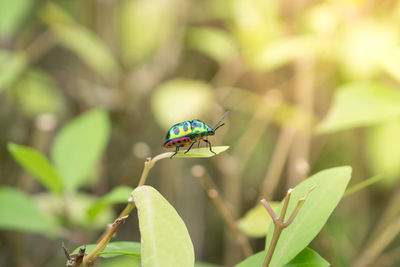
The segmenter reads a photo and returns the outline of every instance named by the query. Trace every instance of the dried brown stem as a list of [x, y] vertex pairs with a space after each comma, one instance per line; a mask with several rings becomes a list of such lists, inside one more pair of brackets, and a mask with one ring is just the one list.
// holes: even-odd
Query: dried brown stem
[[128, 217], [129, 216], [125, 216], [121, 218], [117, 218], [103, 237], [97, 245], [87, 256], [83, 258], [83, 262], [85, 266], [90, 266], [94, 264], [95, 260], [99, 257], [98, 253], [99, 253], [104, 250], [104, 249], [107, 245], [118, 229], [125, 221]]
[[[132, 210], [136, 206], [132, 198], [129, 198], [126, 206], [111, 226], [105, 232], [101, 237], [97, 243], [96, 247], [88, 255], [84, 257], [83, 262], [84, 266], [89, 266], [93, 265], [98, 256], [97, 254], [103, 250], [107, 245], [119, 227], [127, 218]], [[152, 158], [147, 158], [144, 164], [144, 168], [140, 179], [137, 187], [144, 185], [147, 179], [150, 170], [154, 165], [157, 161], [166, 158], [168, 158], [174, 153], [170, 152], [160, 154]]]
[[274, 89], [267, 92], [264, 95], [257, 110], [246, 127], [246, 130], [237, 143], [236, 148], [237, 148], [234, 152], [235, 157], [241, 159], [240, 162], [241, 162], [240, 171], [241, 172], [246, 164], [252, 153], [256, 147], [266, 129], [267, 128], [276, 109], [282, 102], [282, 97], [280, 91]]
[[376, 266], [395, 266], [395, 264], [400, 258], [400, 247], [397, 247], [383, 254], [373, 263], [375, 267]]
[[263, 199], [259, 201], [264, 205], [264, 206], [272, 219], [274, 223], [275, 224], [278, 220], [278, 219], [272, 208], [268, 202], [267, 200]]
[[86, 247], [85, 246], [81, 248], [80, 248], [78, 252], [75, 256], [74, 259], [75, 263], [75, 267], [80, 267], [83, 261], [83, 259], [85, 255]]
[[262, 189], [260, 198], [265, 198], [271, 200], [275, 191], [282, 173], [285, 163], [287, 159], [291, 144], [295, 135], [295, 129], [292, 127], [283, 127], [279, 135], [276, 146], [272, 155], [271, 162], [269, 166], [264, 180], [262, 184]]
[[67, 267], [74, 266], [74, 264], [73, 260], [70, 255], [70, 254], [66, 248], [65, 249], [64, 242], [62, 242], [62, 248], [67, 259], [66, 265]]
[[299, 200], [294, 210], [286, 223], [283, 224], [284, 229], [285, 228], [289, 226], [293, 221], [294, 219], [297, 215], [301, 207], [302, 207], [308, 196], [311, 192], [312, 191], [317, 187], [315, 186], [313, 186], [310, 190], [304, 197]]
[[312, 55], [304, 55], [296, 60], [293, 64], [295, 73], [294, 80], [294, 86], [293, 91], [295, 104], [306, 116], [297, 118], [300, 127], [294, 138], [289, 157], [289, 179], [288, 181], [290, 186], [298, 184], [305, 179], [309, 169], [309, 157], [311, 142], [311, 138], [312, 116], [314, 107], [315, 71], [315, 61]]
[[62, 244], [62, 248], [67, 259], [66, 267], [80, 267], [83, 261], [83, 259], [85, 255], [86, 248], [85, 246], [79, 249], [78, 253], [72, 258], [70, 254], [66, 248], [65, 249], [64, 242]]
[[387, 204], [382, 216], [381, 217], [371, 233], [368, 234], [369, 237], [367, 243], [373, 243], [390, 223], [392, 221], [398, 216], [400, 216], [400, 186], [398, 186], [393, 193], [390, 200], [388, 204]]
[[51, 31], [52, 30], [47, 30], [41, 34], [25, 49], [29, 57], [31, 63], [35, 63], [53, 48], [57, 45], [58, 41], [54, 35]]
[[370, 266], [373, 262], [381, 253], [397, 236], [400, 232], [400, 217], [398, 217], [388, 225], [372, 244], [366, 249], [364, 251], [359, 258], [358, 258], [353, 266], [356, 267], [363, 267]]
[[311, 191], [315, 189], [314, 185], [305, 196], [298, 201], [297, 205], [291, 215], [287, 222], [283, 222], [285, 217], [292, 192], [292, 188], [288, 190], [286, 195], [280, 216], [278, 218], [267, 201], [264, 198], [260, 201], [264, 206], [271, 217], [273, 221], [274, 225], [274, 230], [271, 242], [266, 255], [263, 265], [263, 267], [268, 267], [270, 263], [277, 244], [280, 236], [283, 230], [289, 226], [293, 221], [297, 215], [300, 209], [303, 205], [307, 197]]
[[224, 221], [236, 239], [241, 248], [243, 253], [246, 257], [251, 256], [253, 252], [248, 239], [239, 229], [236, 223], [236, 221], [232, 213], [228, 207], [228, 204], [222, 199], [216, 186], [213, 181], [206, 172], [203, 167], [199, 166], [194, 166], [198, 170], [193, 172], [194, 176], [200, 179], [203, 186], [208, 196], [212, 201], [221, 217]]

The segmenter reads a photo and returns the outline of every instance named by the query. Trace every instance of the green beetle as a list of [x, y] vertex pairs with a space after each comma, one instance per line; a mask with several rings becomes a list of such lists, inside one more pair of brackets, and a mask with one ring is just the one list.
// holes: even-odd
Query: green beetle
[[202, 121], [197, 119], [189, 121], [189, 120], [173, 125], [168, 131], [163, 146], [167, 148], [175, 147], [176, 149], [174, 154], [170, 158], [174, 157], [178, 152], [180, 147], [184, 147], [188, 146], [188, 149], [184, 153], [188, 153], [193, 146], [197, 141], [199, 145], [201, 140], [202, 140], [208, 144], [211, 152], [215, 154], [209, 141], [207, 136], [214, 135], [216, 130], [225, 124], [221, 124], [222, 120], [228, 115], [229, 111], [227, 111], [212, 129], [209, 125], [208, 125]]

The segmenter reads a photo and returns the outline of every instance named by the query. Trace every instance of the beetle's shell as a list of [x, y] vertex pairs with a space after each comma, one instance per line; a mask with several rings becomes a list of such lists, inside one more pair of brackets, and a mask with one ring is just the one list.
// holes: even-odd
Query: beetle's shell
[[189, 121], [183, 121], [185, 122], [178, 123], [172, 126], [167, 133], [166, 138], [164, 143], [164, 147], [170, 147], [175, 146], [181, 143], [189, 142], [190, 138], [189, 136], [192, 134], [191, 126], [191, 122]]
[[165, 147], [174, 147], [178, 146], [180, 147], [189, 146], [191, 143], [193, 139], [192, 140], [192, 136], [186, 136], [188, 137], [183, 137], [174, 139], [167, 141], [165, 141], [164, 146]]
[[213, 135], [214, 133], [213, 129], [202, 121], [197, 119], [191, 121], [191, 125], [192, 133], [202, 135], [202, 136], [207, 135]]
[[191, 121], [186, 121], [176, 124], [171, 127], [167, 133], [165, 141], [163, 146], [165, 147], [188, 146], [195, 140], [201, 139], [201, 137], [215, 134], [212, 128], [200, 120], [193, 120]]

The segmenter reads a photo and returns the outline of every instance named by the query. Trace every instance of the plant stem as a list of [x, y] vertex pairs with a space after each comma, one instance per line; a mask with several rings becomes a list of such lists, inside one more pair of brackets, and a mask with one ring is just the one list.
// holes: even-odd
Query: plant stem
[[30, 45], [31, 46], [26, 47], [25, 50], [27, 52], [29, 59], [31, 63], [35, 63], [45, 55], [52, 49], [57, 45], [58, 41], [56, 37], [54, 35], [51, 30], [46, 30], [46, 31], [40, 34]]
[[287, 159], [291, 144], [293, 140], [295, 133], [295, 128], [287, 126], [282, 128], [277, 141], [271, 160], [271, 162], [268, 168], [266, 175], [262, 184], [260, 198], [265, 198], [269, 200], [272, 199], [274, 193], [277, 186], [283, 170], [285, 163]]
[[266, 257], [263, 264], [263, 267], [268, 267], [272, 258], [272, 256], [276, 247], [278, 241], [282, 231], [283, 231], [283, 228], [281, 227], [277, 227], [275, 224], [274, 231], [270, 246], [267, 253]]
[[344, 197], [348, 196], [365, 188], [371, 185], [380, 181], [386, 177], [387, 176], [381, 175], [383, 174], [379, 174], [375, 176], [374, 176], [363, 181], [353, 186], [346, 190], [343, 196]]
[[[127, 218], [132, 210], [135, 206], [134, 200], [130, 197], [127, 204], [124, 209], [117, 218], [111, 226], [106, 230], [97, 243], [96, 247], [89, 254], [84, 257], [83, 262], [84, 266], [89, 266], [93, 265], [98, 256], [97, 254], [101, 252], [107, 245], [119, 227]], [[144, 168], [143, 170], [137, 187], [144, 185], [147, 179], [150, 170], [154, 165], [157, 161], [165, 158], [169, 158], [173, 153], [171, 152], [167, 152], [158, 155], [153, 158], [147, 158], [144, 164]]]
[[283, 207], [279, 218], [278, 219], [267, 201], [264, 199], [260, 202], [264, 205], [271, 216], [275, 227], [274, 226], [274, 231], [270, 246], [263, 264], [263, 267], [268, 267], [271, 260], [271, 259], [282, 231], [283, 231], [284, 227], [283, 223], [292, 191], [292, 189], [287, 190], [286, 198], [285, 196]]
[[193, 175], [201, 180], [203, 186], [208, 196], [212, 201], [221, 217], [225, 222], [227, 224], [228, 228], [233, 234], [236, 240], [240, 246], [244, 255], [247, 257], [252, 256], [253, 252], [248, 239], [239, 229], [236, 222], [234, 217], [226, 202], [222, 199], [219, 193], [218, 189], [212, 179], [208, 175], [202, 166], [193, 166], [192, 173]]
[[104, 249], [107, 245], [116, 232], [120, 226], [124, 223], [128, 216], [126, 216], [121, 218], [117, 218], [103, 237], [98, 243], [96, 247], [85, 257], [84, 256], [83, 262], [85, 266], [89, 266], [93, 265], [95, 260], [99, 257], [98, 254], [99, 253], [104, 250]]
[[298, 59], [293, 62], [294, 74], [295, 72], [293, 83], [294, 81], [293, 92], [295, 105], [299, 108], [300, 116], [296, 116], [296, 123], [299, 127], [294, 137], [290, 150], [288, 161], [288, 185], [291, 186], [298, 184], [305, 179], [310, 167], [309, 158], [311, 145], [312, 125], [312, 114], [314, 114], [315, 79], [315, 61], [311, 53], [298, 58]]
[[370, 266], [373, 262], [381, 253], [397, 236], [400, 232], [400, 217], [391, 222], [393, 223], [388, 225], [374, 242], [366, 249], [364, 251], [361, 255], [356, 261], [353, 266], [357, 267], [361, 267]]
[[315, 189], [314, 185], [305, 196], [299, 200], [295, 208], [292, 213], [287, 222], [284, 222], [284, 220], [292, 192], [292, 188], [288, 190], [286, 195], [280, 216], [278, 219], [270, 205], [265, 199], [262, 199], [261, 202], [264, 206], [271, 217], [274, 224], [274, 231], [269, 248], [268, 249], [266, 257], [263, 264], [263, 267], [268, 267], [271, 261], [274, 252], [278, 242], [280, 236], [283, 230], [291, 224], [297, 215], [300, 209], [303, 205], [310, 192]]
[[234, 153], [235, 158], [240, 159], [239, 173], [241, 173], [246, 165], [246, 164], [253, 152], [257, 147], [258, 142], [261, 140], [263, 134], [267, 128], [270, 124], [272, 118], [275, 111], [280, 105], [282, 102], [282, 96], [280, 90], [273, 89], [266, 92], [260, 101], [259, 106], [252, 117], [249, 122], [246, 126], [246, 130], [237, 143], [236, 148], [233, 153]]

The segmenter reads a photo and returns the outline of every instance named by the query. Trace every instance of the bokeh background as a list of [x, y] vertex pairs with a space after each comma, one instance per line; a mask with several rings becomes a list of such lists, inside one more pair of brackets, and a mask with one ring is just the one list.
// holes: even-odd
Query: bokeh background
[[[243, 255], [196, 177], [205, 172], [215, 183], [237, 220], [256, 205], [261, 196], [271, 200], [281, 200], [285, 191], [317, 171], [334, 166], [349, 165], [353, 168], [352, 186], [376, 175], [385, 176], [380, 182], [344, 198], [322, 231], [310, 245], [334, 266], [350, 266], [366, 255], [365, 251], [374, 251], [370, 266], [400, 266], [400, 210], [399, 206], [400, 150], [400, 2], [392, 0], [281, 0], [206, 0], [194, 1], [172, 0], [0, 0], [0, 184], [18, 189], [37, 201], [54, 202], [56, 198], [13, 160], [7, 148], [9, 142], [30, 146], [48, 156], [58, 131], [75, 117], [94, 108], [102, 107], [108, 114], [110, 121], [110, 136], [101, 158], [80, 190], [82, 201], [93, 201], [118, 186], [135, 186], [138, 182], [145, 158], [165, 152], [162, 146], [168, 128], [177, 122], [198, 118], [213, 126], [226, 111], [230, 111], [224, 126], [210, 139], [213, 145], [230, 145], [229, 151], [208, 159], [176, 159], [159, 161], [150, 174], [148, 183], [158, 189], [177, 210], [186, 223], [193, 241], [197, 260], [231, 267], [242, 259]], [[110, 207], [104, 219], [94, 226], [80, 213], [62, 223], [67, 232], [61, 237], [4, 229], [0, 233], [0, 266], [60, 266], [65, 264], [65, 257], [60, 247], [62, 239], [70, 250], [82, 244], [95, 242], [108, 222], [124, 207], [120, 204]], [[140, 240], [135, 211], [117, 235], [116, 240]], [[262, 250], [265, 242], [262, 238], [250, 238], [254, 251]], [[75, 209], [82, 203], [66, 198], [69, 207]], [[62, 219], [64, 210], [58, 214]]]

